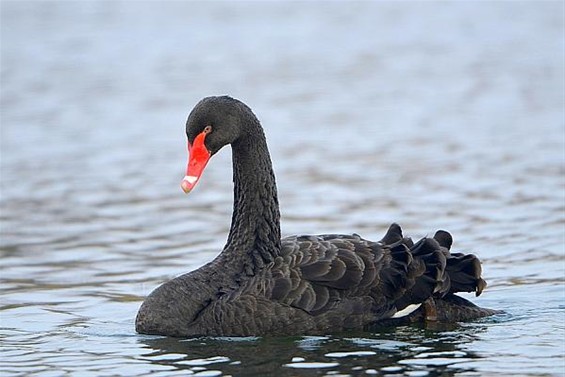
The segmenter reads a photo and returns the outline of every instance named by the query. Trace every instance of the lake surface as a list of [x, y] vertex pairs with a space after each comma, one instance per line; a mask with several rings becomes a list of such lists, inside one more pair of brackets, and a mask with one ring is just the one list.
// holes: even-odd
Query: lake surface
[[[1, 227], [0, 370], [2, 376], [280, 375], [285, 376], [401, 375], [408, 376], [565, 376], [565, 251], [564, 6], [562, 2], [179, 2], [49, 2], [1, 1]], [[480, 255], [488, 288], [474, 303], [506, 311], [503, 315], [448, 327], [418, 326], [326, 337], [181, 339], [139, 335], [134, 332], [134, 318], [143, 298], [162, 282], [202, 265], [216, 256], [226, 240], [232, 207], [231, 156], [228, 147], [213, 158], [196, 190], [186, 197], [179, 188], [186, 162], [184, 125], [188, 112], [201, 97], [227, 93], [250, 104], [265, 127], [278, 179], [283, 234], [356, 232], [369, 239], [379, 239], [393, 220], [415, 239], [445, 228], [455, 236], [455, 249]]]

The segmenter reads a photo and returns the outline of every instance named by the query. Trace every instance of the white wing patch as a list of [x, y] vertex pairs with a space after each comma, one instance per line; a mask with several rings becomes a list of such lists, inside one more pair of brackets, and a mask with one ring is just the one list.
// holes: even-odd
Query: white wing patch
[[409, 305], [405, 308], [401, 310], [396, 312], [391, 318], [400, 318], [406, 316], [410, 314], [419, 308], [422, 304], [420, 303], [416, 304], [411, 304]]

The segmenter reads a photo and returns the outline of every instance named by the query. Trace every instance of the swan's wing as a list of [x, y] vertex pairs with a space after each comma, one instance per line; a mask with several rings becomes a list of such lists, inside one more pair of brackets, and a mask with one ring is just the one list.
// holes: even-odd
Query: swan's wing
[[325, 236], [301, 236], [283, 239], [283, 256], [276, 260], [272, 271], [274, 282], [272, 293], [272, 298], [314, 314], [332, 309], [345, 298], [345, 293], [371, 284], [376, 275], [376, 268], [375, 257], [368, 246], [359, 237], [351, 236], [323, 235]]
[[281, 257], [277, 258], [272, 269], [273, 286], [271, 292], [271, 298], [315, 315], [330, 311], [342, 302], [354, 300], [362, 300], [364, 304], [363, 311], [368, 301], [377, 318], [389, 316], [411, 304], [420, 303], [435, 293], [442, 294], [449, 289], [448, 277], [445, 272], [447, 249], [432, 239], [424, 239], [415, 244], [409, 239], [403, 238], [400, 226], [393, 224], [383, 239], [378, 242], [368, 241], [357, 235], [330, 235], [290, 237], [283, 239]]

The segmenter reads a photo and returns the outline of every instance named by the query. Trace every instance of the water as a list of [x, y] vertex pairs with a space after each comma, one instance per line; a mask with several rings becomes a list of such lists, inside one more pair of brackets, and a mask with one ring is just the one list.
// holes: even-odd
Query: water
[[[565, 227], [564, 47], [563, 2], [336, 2], [234, 3], [220, 2], [1, 2], [1, 308], [0, 312], [2, 376], [205, 375], [403, 375], [408, 376], [565, 375]], [[479, 254], [489, 286], [477, 304], [507, 311], [504, 315], [449, 327], [408, 327], [346, 336], [183, 340], [139, 335], [134, 332], [134, 316], [144, 297], [162, 282], [204, 264], [218, 254], [227, 236], [232, 206], [230, 151], [224, 150], [212, 160], [196, 190], [186, 197], [179, 188], [186, 160], [183, 124], [189, 111], [202, 96], [228, 93], [250, 104], [266, 128], [279, 185], [283, 233], [357, 232], [369, 239], [379, 239], [390, 222], [398, 221], [415, 238], [445, 227], [454, 234], [457, 250]]]

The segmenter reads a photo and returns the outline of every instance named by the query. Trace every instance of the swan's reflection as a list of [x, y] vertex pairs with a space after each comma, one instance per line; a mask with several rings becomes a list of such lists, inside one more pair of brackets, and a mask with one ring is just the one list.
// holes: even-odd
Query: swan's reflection
[[[413, 326], [404, 326], [396, 328], [382, 328], [372, 332], [358, 332], [326, 337], [228, 338], [208, 338], [180, 339], [165, 337], [144, 337], [140, 340], [149, 351], [141, 357], [155, 364], [176, 368], [180, 372], [192, 372], [217, 371], [218, 375], [248, 376], [273, 375], [281, 376], [314, 375], [325, 374], [329, 372], [352, 375], [377, 372], [382, 373], [402, 373], [412, 371], [427, 372], [428, 376], [449, 376], [464, 372], [473, 372], [471, 361], [480, 357], [471, 351], [466, 350], [464, 346], [477, 339], [487, 328], [483, 323], [473, 326], [463, 327], [451, 324], [447, 327], [438, 328], [427, 325]], [[464, 366], [457, 366], [463, 362]]]

